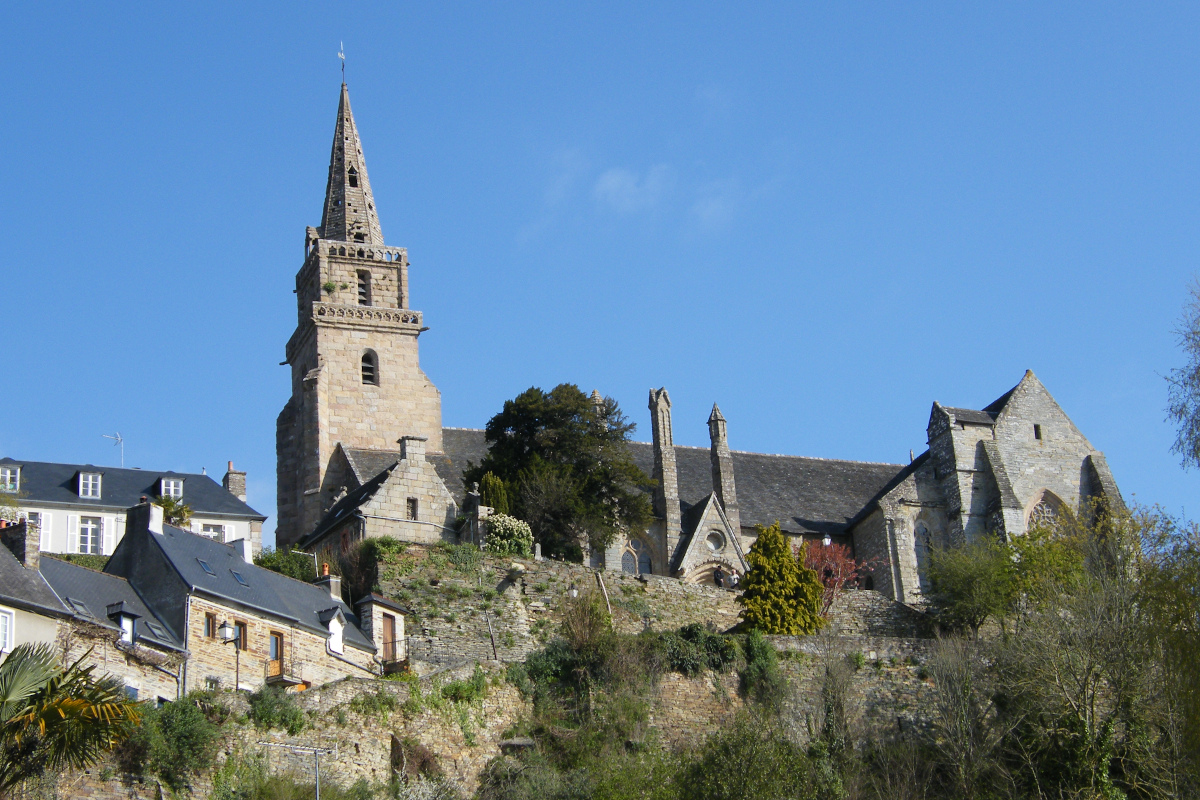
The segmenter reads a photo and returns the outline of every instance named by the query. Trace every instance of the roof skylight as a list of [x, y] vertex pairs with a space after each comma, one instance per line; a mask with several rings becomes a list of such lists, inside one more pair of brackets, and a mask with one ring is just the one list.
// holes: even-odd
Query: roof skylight
[[215, 572], [209, 564], [204, 560], [197, 558], [198, 563], [207, 574], [211, 576], [216, 576]]

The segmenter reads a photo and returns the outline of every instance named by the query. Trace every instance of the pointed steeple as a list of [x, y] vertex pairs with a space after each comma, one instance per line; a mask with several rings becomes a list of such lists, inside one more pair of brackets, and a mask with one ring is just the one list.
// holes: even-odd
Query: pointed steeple
[[370, 186], [361, 143], [351, 109], [347, 86], [343, 82], [332, 148], [325, 203], [319, 235], [322, 239], [383, 245], [384, 242]]

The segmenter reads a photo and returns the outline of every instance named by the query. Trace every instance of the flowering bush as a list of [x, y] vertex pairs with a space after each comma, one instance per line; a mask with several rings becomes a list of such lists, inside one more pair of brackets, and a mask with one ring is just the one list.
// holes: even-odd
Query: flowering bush
[[495, 514], [486, 519], [487, 532], [484, 549], [500, 555], [530, 556], [533, 548], [533, 536], [529, 523], [504, 514]]

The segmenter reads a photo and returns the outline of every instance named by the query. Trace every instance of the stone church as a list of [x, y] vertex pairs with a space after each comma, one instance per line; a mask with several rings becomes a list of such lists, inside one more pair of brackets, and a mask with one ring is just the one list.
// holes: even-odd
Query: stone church
[[[652, 442], [630, 444], [634, 460], [657, 482], [653, 492], [654, 523], [589, 556], [593, 567], [712, 583], [716, 570], [744, 572], [756, 526], [778, 522], [789, 537], [847, 544], [858, 558], [876, 564], [869, 583], [888, 597], [907, 602], [919, 601], [928, 550], [986, 536], [1014, 537], [1062, 509], [1079, 510], [1093, 498], [1122, 502], [1108, 465], [1030, 370], [1017, 385], [982, 410], [933, 405], [927, 428], [929, 449], [903, 465], [750, 453], [730, 449], [726, 419], [715, 404], [708, 420], [710, 448], [674, 446], [670, 398], [665, 388], [649, 391]], [[458, 541], [462, 514], [478, 510], [478, 496], [461, 482], [464, 468], [487, 453], [482, 429], [442, 428], [440, 393], [419, 366], [418, 339], [426, 329], [422, 313], [410, 307], [407, 250], [385, 244], [346, 84], [342, 84], [321, 224], [306, 231], [303, 263], [296, 277], [298, 324], [285, 349], [293, 391], [277, 420], [278, 488], [278, 543], [312, 549], [386, 535], [413, 542]]]

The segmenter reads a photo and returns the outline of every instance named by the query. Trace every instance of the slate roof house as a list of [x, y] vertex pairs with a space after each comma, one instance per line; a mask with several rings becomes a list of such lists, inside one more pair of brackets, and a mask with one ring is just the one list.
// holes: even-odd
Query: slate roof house
[[37, 546], [38, 532], [23, 522], [0, 528], [0, 593], [0, 651], [10, 652], [13, 647], [26, 643], [51, 643], [66, 664], [82, 658], [85, 664], [94, 665], [99, 673], [115, 675], [124, 681], [127, 693], [135, 699], [172, 700], [179, 696], [183, 645], [145, 604], [127, 580], [48, 557], [42, 557]]
[[[144, 502], [128, 510], [128, 531], [105, 566], [105, 573], [125, 579], [188, 654], [181, 678], [181, 692], [216, 685], [253, 690], [267, 683], [303, 688], [346, 677], [378, 674], [389, 661], [403, 660], [403, 609], [387, 599], [373, 595], [361, 600], [356, 611], [342, 600], [340, 577], [324, 575], [314, 585], [253, 565], [250, 545], [244, 540], [227, 545], [163, 523], [162, 509]], [[228, 643], [221, 636], [223, 624], [234, 633]]]
[[140, 497], [170, 496], [181, 500], [192, 508], [191, 530], [219, 541], [251, 540], [257, 553], [261, 548], [262, 525], [266, 517], [246, 504], [246, 473], [234, 470], [232, 461], [221, 485], [207, 475], [33, 461], [0, 458], [0, 491], [16, 494], [21, 515], [39, 527], [41, 534], [40, 546], [44, 552], [110, 555], [125, 533], [125, 510], [138, 503]]
[[[1122, 502], [1103, 455], [1083, 436], [1031, 371], [1015, 387], [981, 410], [934, 406], [926, 430], [930, 449], [907, 464], [883, 464], [743, 452], [730, 449], [726, 420], [715, 404], [709, 419], [709, 449], [674, 446], [670, 399], [665, 389], [650, 391], [652, 442], [631, 444], [634, 458], [657, 483], [653, 499], [657, 522], [590, 556], [594, 567], [680, 577], [684, 581], [711, 582], [717, 569], [743, 571], [756, 526], [778, 523], [792, 537], [844, 542], [877, 566], [873, 587], [897, 601], [919, 602], [929, 547], [988, 535], [1015, 536], [1062, 508], [1080, 509], [1093, 497]], [[346, 84], [342, 84], [321, 226], [306, 229], [304, 261], [296, 277], [298, 324], [284, 351], [292, 376], [292, 394], [277, 419], [278, 542], [313, 547], [388, 534], [414, 543], [456, 539], [455, 518], [475, 502], [461, 482], [462, 469], [485, 454], [484, 431], [442, 428], [440, 394], [419, 366], [418, 338], [426, 329], [422, 312], [410, 308], [407, 249], [385, 245]]]

